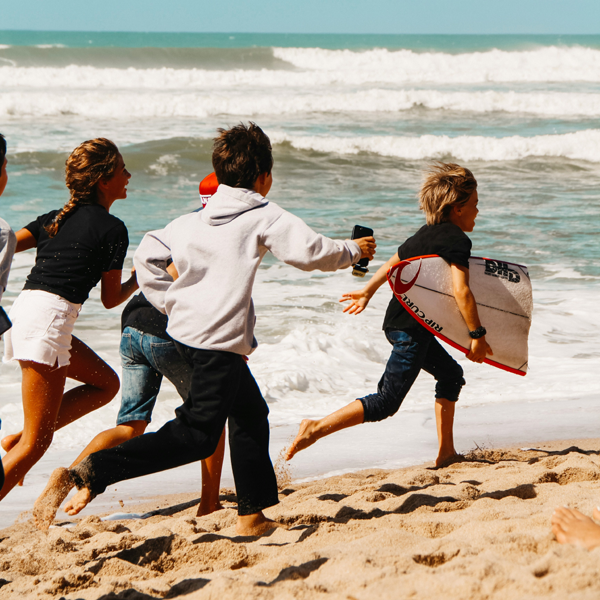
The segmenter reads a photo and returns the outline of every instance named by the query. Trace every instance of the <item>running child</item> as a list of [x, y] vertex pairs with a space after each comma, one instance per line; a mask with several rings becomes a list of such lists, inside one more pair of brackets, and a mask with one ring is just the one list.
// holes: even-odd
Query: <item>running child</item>
[[[178, 344], [180, 351], [193, 365], [191, 391], [185, 403], [176, 410], [176, 418], [156, 432], [143, 435], [114, 448], [92, 454], [68, 473], [80, 490], [65, 507], [67, 514], [76, 514], [108, 486], [120, 481], [169, 469], [206, 458], [214, 452], [227, 419], [232, 465], [238, 500], [237, 533], [244, 535], [259, 535], [276, 526], [261, 511], [278, 503], [277, 482], [269, 454], [268, 407], [244, 359], [258, 346], [254, 334], [255, 316], [252, 295], [255, 274], [265, 254], [270, 250], [277, 258], [300, 269], [330, 271], [348, 267], [363, 257], [372, 257], [376, 248], [373, 238], [345, 242], [332, 240], [314, 232], [300, 219], [266, 199], [272, 184], [273, 158], [269, 139], [259, 127], [252, 123], [219, 131], [213, 150], [213, 164], [220, 186], [204, 210], [178, 218], [164, 229], [147, 234], [138, 248], [134, 260], [143, 292], [151, 303], [169, 315], [168, 333]], [[166, 269], [171, 257], [179, 277], [174, 283]]]
[[[143, 434], [151, 421], [153, 411], [163, 378], [167, 378], [175, 387], [183, 401], [187, 398], [191, 384], [192, 368], [179, 353], [172, 338], [166, 332], [168, 321], [167, 315], [160, 312], [150, 304], [141, 292], [132, 297], [124, 308], [121, 318], [121, 330], [120, 355], [122, 368], [121, 405], [117, 418], [116, 426], [101, 432], [94, 437], [72, 464], [71, 469], [89, 455], [100, 450], [114, 447], [128, 440]], [[53, 521], [58, 507], [74, 486], [66, 469], [61, 467], [54, 470], [45, 489], [33, 509], [34, 520], [39, 527], [45, 528]], [[202, 516], [223, 508], [219, 500], [220, 482], [224, 451], [225, 437], [222, 433], [217, 449], [212, 457], [202, 461], [202, 493], [196, 516]], [[167, 269], [175, 280], [178, 276], [171, 264]], [[201, 200], [206, 204], [206, 194]], [[216, 191], [217, 183], [212, 191]]]
[[[337, 431], [366, 422], [379, 421], [395, 414], [422, 369], [436, 378], [435, 409], [439, 448], [435, 466], [442, 467], [456, 459], [453, 437], [453, 426], [456, 401], [465, 382], [462, 369], [441, 345], [433, 334], [417, 323], [393, 295], [383, 321], [383, 330], [393, 349], [376, 393], [358, 399], [339, 410], [319, 420], [302, 420], [298, 434], [286, 453], [286, 460], [290, 460], [297, 452], [310, 446], [320, 439]], [[471, 171], [458, 165], [439, 163], [428, 171], [419, 195], [420, 208], [426, 215], [426, 224], [400, 246], [397, 253], [380, 268], [363, 289], [344, 294], [340, 302], [351, 302], [343, 311], [357, 315], [363, 311], [376, 291], [386, 282], [388, 270], [400, 261], [419, 256], [436, 254], [445, 259], [451, 266], [454, 296], [472, 339], [471, 347], [467, 358], [480, 364], [492, 351], [485, 339], [486, 330], [480, 322], [474, 297], [469, 287], [469, 262], [471, 242], [466, 233], [473, 231], [478, 210], [477, 183]]]
[[[44, 454], [51, 442], [55, 431], [109, 402], [119, 390], [119, 380], [115, 372], [83, 342], [72, 335], [73, 327], [83, 304], [94, 286], [101, 280], [101, 300], [105, 307], [112, 308], [126, 300], [138, 287], [134, 274], [125, 283], [121, 282], [122, 268], [128, 245], [127, 229], [121, 220], [111, 215], [109, 211], [115, 200], [127, 198], [127, 185], [131, 176], [117, 147], [107, 139], [100, 138], [83, 143], [74, 150], [66, 161], [66, 184], [70, 192], [70, 198], [63, 208], [40, 216], [17, 233], [17, 252], [37, 247], [36, 261], [21, 293], [13, 305], [10, 314], [13, 326], [5, 336], [5, 361], [18, 361], [22, 371], [22, 391], [24, 414], [23, 432], [3, 438], [2, 445], [8, 452], [4, 458], [6, 480], [0, 495], [1, 500]], [[66, 377], [79, 381], [81, 385], [64, 393]]]

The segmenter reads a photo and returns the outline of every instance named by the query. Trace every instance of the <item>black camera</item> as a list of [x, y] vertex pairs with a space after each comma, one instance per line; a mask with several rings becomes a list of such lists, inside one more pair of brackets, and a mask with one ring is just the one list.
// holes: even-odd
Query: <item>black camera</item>
[[[353, 267], [352, 273], [354, 276], [363, 277], [369, 272], [368, 266], [369, 260], [368, 258], [361, 258]], [[351, 239], [358, 239], [373, 236], [373, 230], [370, 228], [358, 225], [355, 225], [352, 232]]]

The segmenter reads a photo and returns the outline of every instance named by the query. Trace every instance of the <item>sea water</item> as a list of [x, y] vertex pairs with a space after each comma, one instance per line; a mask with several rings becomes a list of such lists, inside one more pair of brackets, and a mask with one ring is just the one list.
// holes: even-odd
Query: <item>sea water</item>
[[[211, 144], [217, 128], [255, 120], [272, 139], [275, 162], [270, 198], [327, 236], [346, 239], [355, 223], [373, 227], [379, 245], [372, 272], [425, 222], [416, 202], [423, 169], [434, 160], [455, 161], [472, 169], [479, 181], [480, 213], [472, 237], [473, 253], [528, 265], [532, 278], [535, 306], [530, 339], [529, 372], [525, 378], [470, 362], [450, 348], [465, 370], [468, 383], [461, 395], [456, 418], [456, 448], [598, 435], [600, 394], [597, 377], [600, 366], [600, 243], [600, 36], [398, 36], [0, 32], [0, 131], [8, 138], [9, 184], [0, 202], [0, 214], [16, 229], [65, 202], [64, 160], [81, 141], [102, 135], [118, 143], [132, 176], [127, 200], [118, 201], [111, 211], [129, 227], [130, 243], [125, 272], [142, 235], [199, 206], [198, 182], [211, 171]], [[254, 292], [259, 346], [249, 363], [270, 407], [273, 458], [295, 433], [301, 418], [322, 416], [375, 389], [390, 350], [380, 327], [391, 293], [383, 287], [360, 317], [344, 315], [338, 300], [342, 293], [364, 285], [347, 270], [333, 274], [299, 271], [268, 256], [259, 270]], [[421, 374], [395, 418], [338, 434], [297, 456], [291, 464], [293, 477], [309, 477], [358, 468], [399, 466], [433, 459], [436, 451], [432, 378]], [[58, 432], [45, 458], [0, 506], [0, 521], [5, 522], [29, 507], [53, 466], [69, 464], [95, 434], [114, 424], [120, 397], [108, 405]], [[120, 308], [104, 310], [95, 289], [76, 323], [76, 334], [119, 371]], [[3, 435], [20, 430], [23, 422], [18, 365], [0, 366], [0, 413]], [[199, 485], [199, 468], [195, 465], [117, 487], [133, 497], [157, 491], [195, 490]], [[35, 258], [31, 251], [16, 256], [3, 303], [7, 311], [21, 289]], [[165, 382], [149, 430], [154, 430], [169, 419], [180, 401], [173, 387]], [[224, 481], [231, 485], [231, 473], [226, 466]]]

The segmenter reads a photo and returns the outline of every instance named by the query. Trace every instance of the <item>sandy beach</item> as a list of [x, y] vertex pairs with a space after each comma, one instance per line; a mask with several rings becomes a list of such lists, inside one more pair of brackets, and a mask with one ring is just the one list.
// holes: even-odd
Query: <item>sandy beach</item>
[[265, 513], [285, 526], [257, 539], [236, 536], [235, 490], [221, 489], [221, 500], [225, 509], [204, 517], [196, 518], [197, 493], [155, 497], [142, 504], [125, 505], [122, 511], [133, 514], [155, 513], [142, 519], [126, 519], [117, 514], [104, 521], [101, 514], [66, 521], [59, 518], [47, 534], [34, 529], [26, 512], [16, 524], [0, 531], [0, 595], [6, 600], [21, 598], [110, 599], [195, 598], [341, 598], [354, 600], [416, 598], [468, 600], [512, 598], [593, 599], [600, 597], [600, 582], [597, 576], [600, 552], [557, 544], [550, 530], [550, 518], [555, 507], [565, 504], [590, 515], [600, 498], [600, 439], [540, 443], [534, 448], [475, 449], [464, 461], [438, 471], [429, 464], [395, 470], [367, 470], [301, 484], [286, 479], [286, 470], [280, 468], [280, 504]]

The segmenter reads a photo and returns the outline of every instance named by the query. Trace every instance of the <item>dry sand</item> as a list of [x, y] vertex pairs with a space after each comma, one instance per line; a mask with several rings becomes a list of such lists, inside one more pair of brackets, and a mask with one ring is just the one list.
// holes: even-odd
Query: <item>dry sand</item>
[[550, 531], [550, 516], [557, 505], [569, 505], [589, 514], [600, 501], [600, 439], [535, 444], [544, 451], [478, 450], [469, 455], [469, 460], [437, 471], [427, 465], [390, 471], [370, 470], [307, 483], [288, 483], [280, 493], [281, 503], [265, 513], [289, 526], [257, 539], [235, 536], [235, 497], [232, 491], [221, 490], [225, 509], [203, 518], [195, 518], [196, 506], [180, 506], [194, 496], [161, 497], [144, 506], [124, 506], [131, 513], [169, 506], [173, 508], [144, 520], [101, 521], [96, 515], [42, 534], [26, 520], [0, 531], [0, 597], [4, 600], [45, 598], [134, 600], [164, 598], [237, 600], [246, 599], [326, 598], [350, 600], [415, 598], [431, 600], [528, 599], [600, 599], [600, 548], [591, 552], [575, 547], [558, 545]]

